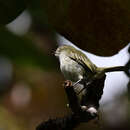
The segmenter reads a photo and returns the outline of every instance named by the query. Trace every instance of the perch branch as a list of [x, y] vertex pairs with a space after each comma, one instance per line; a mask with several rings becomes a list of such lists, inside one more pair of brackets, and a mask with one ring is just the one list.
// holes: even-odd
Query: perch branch
[[98, 115], [98, 113], [94, 114], [90, 111], [92, 107], [97, 111], [98, 111], [99, 105], [99, 100], [100, 100], [103, 93], [104, 83], [106, 76], [105, 74], [101, 79], [96, 79], [87, 87], [85, 91], [87, 92], [82, 97], [80, 102], [79, 99], [72, 85], [71, 81], [65, 81], [64, 86], [65, 91], [68, 99], [69, 104], [69, 108], [70, 108], [72, 112], [68, 115], [60, 118], [50, 119], [41, 123], [41, 124], [37, 126], [36, 130], [71, 130], [75, 128], [77, 126], [82, 122], [87, 122], [91, 120], [96, 118]]

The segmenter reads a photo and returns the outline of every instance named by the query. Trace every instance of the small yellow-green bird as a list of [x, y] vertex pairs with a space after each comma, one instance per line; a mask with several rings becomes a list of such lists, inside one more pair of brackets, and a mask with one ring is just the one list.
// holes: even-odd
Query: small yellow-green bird
[[82, 52], [74, 47], [73, 47], [69, 45], [63, 45], [59, 47], [58, 47], [56, 51], [55, 52], [55, 56], [59, 58], [60, 64], [60, 68], [64, 76], [67, 80], [72, 80], [70, 81], [75, 82], [75, 86], [78, 82], [79, 83], [84, 85], [91, 82], [96, 78], [100, 78], [107, 72], [120, 71], [124, 71], [125, 69], [125, 67], [124, 66], [106, 67], [98, 67], [90, 61], [90, 59]]

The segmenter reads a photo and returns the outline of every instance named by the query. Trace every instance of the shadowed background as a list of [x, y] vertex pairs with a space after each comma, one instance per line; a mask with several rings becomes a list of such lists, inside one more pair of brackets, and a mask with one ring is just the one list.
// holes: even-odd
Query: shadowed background
[[[57, 39], [62, 39], [62, 37], [57, 36], [57, 32], [85, 51], [102, 56], [111, 56], [116, 54], [121, 49], [127, 45], [130, 41], [130, 4], [129, 0], [108, 0], [110, 1], [102, 0], [97, 1], [91, 0], [82, 1], [80, 0], [36, 0], [18, 0], [0, 0], [0, 77], [0, 129], [3, 130], [33, 130], [41, 121], [46, 120], [51, 117], [51, 118], [65, 115], [70, 112], [66, 106], [67, 100], [62, 84], [64, 79], [59, 69], [58, 61], [53, 54], [58, 44], [63, 44], [60, 42], [68, 42], [64, 40], [57, 42]], [[124, 81], [120, 88], [124, 86], [123, 93], [119, 94], [117, 99], [103, 103], [104, 109], [104, 114], [101, 109], [102, 119], [101, 123], [104, 127], [104, 129], [124, 128], [128, 129], [130, 127], [128, 123], [130, 118], [129, 115], [129, 100], [127, 100], [127, 84], [128, 80], [127, 76], [120, 81]], [[110, 60], [113, 65], [117, 65], [119, 63], [126, 65], [129, 55], [126, 48], [122, 58]], [[87, 129], [101, 129], [92, 122], [88, 124], [83, 124], [77, 128], [78, 130]], [[88, 54], [91, 60], [100, 66], [111, 65], [111, 64], [105, 64], [105, 58], [101, 61], [93, 55]], [[115, 118], [119, 113], [121, 113], [120, 120], [120, 126], [118, 121], [114, 122], [113, 117], [113, 113]], [[107, 87], [115, 83], [107, 81]], [[111, 92], [109, 95], [105, 90], [109, 97], [111, 97]], [[117, 86], [119, 81], [115, 81]], [[107, 118], [103, 118], [105, 113]], [[127, 56], [125, 61], [122, 59]], [[112, 101], [114, 104], [109, 105]], [[119, 78], [115, 80], [121, 80]], [[114, 87], [118, 89], [120, 87]], [[116, 77], [118, 77], [117, 73]]]

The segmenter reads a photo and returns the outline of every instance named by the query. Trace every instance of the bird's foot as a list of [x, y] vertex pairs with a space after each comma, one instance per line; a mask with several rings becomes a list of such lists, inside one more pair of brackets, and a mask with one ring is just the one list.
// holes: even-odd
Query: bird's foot
[[98, 112], [96, 108], [94, 107], [81, 106], [81, 109], [84, 111], [89, 112], [91, 116], [96, 117], [97, 116], [98, 118]]
[[70, 87], [72, 87], [73, 86], [71, 81], [70, 80], [66, 80], [63, 85], [65, 88]]
[[90, 82], [84, 83], [84, 85], [82, 89], [76, 94], [79, 95], [83, 90], [88, 88], [89, 84], [91, 84], [91, 80]]

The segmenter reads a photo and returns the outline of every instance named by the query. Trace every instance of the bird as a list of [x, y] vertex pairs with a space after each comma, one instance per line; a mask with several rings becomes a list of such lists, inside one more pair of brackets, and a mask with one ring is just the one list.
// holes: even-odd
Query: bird
[[74, 82], [73, 86], [77, 86], [75, 85], [80, 84], [84, 86], [84, 88], [95, 79], [99, 79], [103, 77], [105, 73], [109, 72], [120, 71], [124, 71], [126, 67], [122, 66], [104, 67], [98, 67], [93, 63], [92, 62], [83, 52], [76, 48], [70, 45], [62, 45], [58, 47], [55, 52], [55, 56], [59, 58], [60, 66], [61, 71], [66, 79], [67, 80], [72, 80], [70, 81]]

